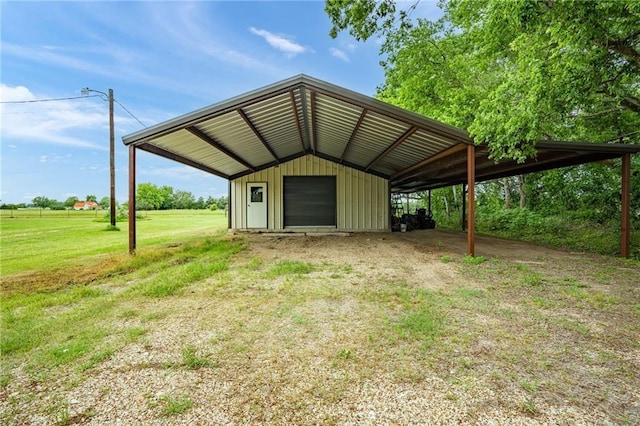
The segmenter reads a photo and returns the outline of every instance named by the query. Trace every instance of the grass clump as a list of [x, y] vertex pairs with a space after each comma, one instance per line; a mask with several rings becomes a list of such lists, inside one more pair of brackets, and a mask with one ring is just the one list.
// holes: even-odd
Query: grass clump
[[225, 271], [229, 269], [229, 258], [244, 248], [243, 244], [222, 239], [208, 238], [200, 242], [187, 244], [177, 253], [160, 266], [164, 269], [159, 273], [151, 277], [132, 290], [145, 296], [161, 298], [180, 294], [183, 288], [193, 283], [198, 282]]
[[266, 275], [267, 277], [272, 279], [280, 276], [291, 275], [303, 275], [311, 273], [315, 270], [315, 266], [311, 263], [294, 260], [284, 260], [278, 262], [270, 268]]
[[431, 307], [423, 306], [402, 315], [397, 321], [395, 328], [399, 338], [404, 339], [418, 340], [426, 345], [430, 345], [437, 337], [441, 335], [444, 327], [442, 316], [439, 312]]
[[465, 255], [463, 259], [462, 258], [463, 263], [470, 265], [477, 265], [485, 262], [486, 258], [482, 256], [477, 256]]
[[175, 397], [168, 395], [164, 395], [161, 400], [163, 405], [163, 415], [166, 416], [178, 415], [183, 413], [192, 408], [193, 404], [191, 400], [187, 397], [179, 396], [180, 397]]
[[202, 368], [212, 368], [217, 366], [216, 362], [204, 357], [199, 357], [196, 352], [196, 348], [192, 346], [189, 346], [182, 351], [182, 365], [186, 368], [190, 370], [196, 370]]

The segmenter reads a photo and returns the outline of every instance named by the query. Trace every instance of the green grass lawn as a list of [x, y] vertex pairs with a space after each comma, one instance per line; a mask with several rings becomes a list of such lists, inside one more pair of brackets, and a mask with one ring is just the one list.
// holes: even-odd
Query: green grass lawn
[[[95, 212], [86, 212], [48, 211], [42, 218], [38, 216], [38, 211], [34, 209], [27, 214], [21, 211], [15, 212], [13, 218], [9, 216], [10, 211], [3, 211], [0, 227], [1, 242], [0, 255], [2, 276], [20, 273], [58, 269], [67, 266], [77, 266], [94, 256], [124, 253], [128, 252], [128, 222], [118, 223], [120, 231], [105, 232], [108, 223], [95, 221], [96, 217]], [[218, 231], [227, 227], [227, 220], [224, 211], [193, 210], [142, 212], [144, 219], [137, 221], [137, 247], [141, 248], [156, 244], [169, 243], [177, 236], [191, 235], [193, 239], [200, 235]]]

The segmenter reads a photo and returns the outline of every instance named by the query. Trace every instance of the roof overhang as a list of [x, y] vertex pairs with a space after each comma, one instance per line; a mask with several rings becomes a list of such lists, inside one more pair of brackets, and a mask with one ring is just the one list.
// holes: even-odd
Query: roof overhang
[[[228, 100], [215, 104], [123, 137], [123, 143], [230, 180], [309, 154], [389, 179], [392, 192], [413, 192], [466, 182], [466, 148], [473, 143], [465, 131], [363, 95], [305, 75], [299, 75]], [[476, 180], [480, 181], [571, 165], [616, 158], [628, 153], [640, 152], [640, 146], [619, 144], [592, 144], [561, 142], [541, 142], [537, 144], [537, 156], [522, 163], [490, 160], [487, 146], [476, 146]]]

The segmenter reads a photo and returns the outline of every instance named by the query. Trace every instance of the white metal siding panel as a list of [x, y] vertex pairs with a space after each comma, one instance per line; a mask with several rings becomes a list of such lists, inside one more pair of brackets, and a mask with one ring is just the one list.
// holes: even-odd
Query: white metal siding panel
[[388, 198], [388, 181], [382, 178], [322, 159], [311, 155], [307, 155], [268, 169], [248, 175], [232, 181], [232, 229], [246, 229], [246, 204], [247, 200], [246, 187], [246, 182], [267, 182], [268, 205], [268, 227], [273, 230], [283, 230], [282, 191], [283, 176], [320, 176], [325, 175], [336, 176], [337, 217], [337, 230], [354, 231], [389, 230], [388, 217], [389, 213]]

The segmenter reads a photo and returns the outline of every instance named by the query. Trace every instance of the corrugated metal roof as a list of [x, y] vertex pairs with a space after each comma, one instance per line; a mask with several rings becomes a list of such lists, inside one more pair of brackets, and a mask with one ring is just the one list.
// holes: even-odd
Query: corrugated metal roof
[[[410, 192], [466, 182], [466, 146], [473, 143], [465, 131], [363, 95], [305, 75], [299, 75], [176, 118], [123, 137], [124, 143], [200, 169], [228, 179], [234, 179], [310, 153], [336, 162], [389, 179], [391, 191]], [[538, 157], [523, 164], [507, 161], [497, 164], [488, 158], [486, 146], [476, 149], [477, 181], [616, 157], [625, 153], [640, 152], [640, 146], [628, 145], [553, 143], [538, 144]]]

